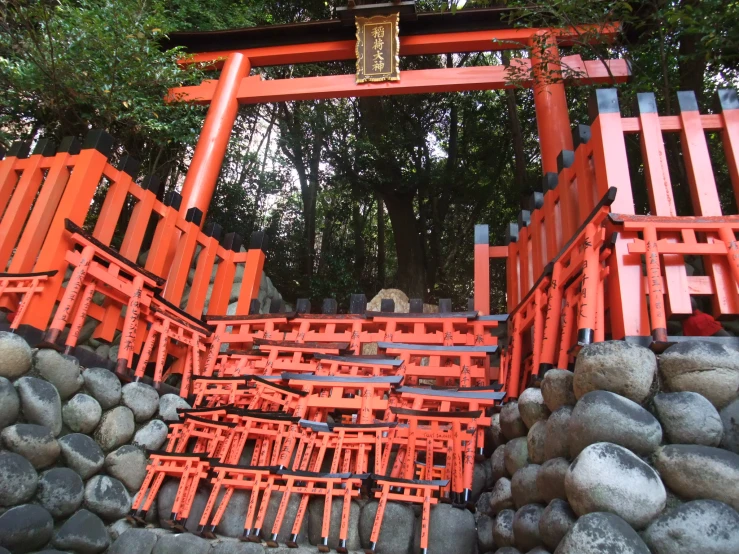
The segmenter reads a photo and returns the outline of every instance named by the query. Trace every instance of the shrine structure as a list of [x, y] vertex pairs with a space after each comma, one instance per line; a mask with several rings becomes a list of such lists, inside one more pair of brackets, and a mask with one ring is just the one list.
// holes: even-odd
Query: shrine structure
[[[244, 516], [244, 540], [296, 546], [309, 500], [318, 497], [325, 503], [320, 550], [346, 552], [350, 505], [357, 496], [371, 497], [379, 503], [367, 551], [376, 551], [387, 501], [419, 504], [421, 516], [420, 552], [427, 551], [431, 507], [441, 502], [470, 508], [475, 464], [484, 454], [484, 437], [494, 412], [553, 368], [568, 368], [584, 345], [613, 338], [636, 341], [660, 350], [678, 339], [667, 334], [667, 320], [689, 315], [691, 295], [709, 296], [718, 318], [739, 316], [739, 255], [735, 238], [739, 217], [722, 213], [705, 132], [721, 134], [735, 194], [739, 200], [739, 104], [735, 90], [720, 91], [718, 113], [700, 114], [693, 92], [679, 92], [679, 116], [659, 116], [653, 94], [640, 94], [636, 116], [622, 118], [616, 90], [605, 87], [594, 92], [589, 125], [571, 125], [565, 87], [596, 84], [610, 87], [630, 77], [625, 60], [583, 60], [579, 55], [561, 56], [558, 49], [592, 38], [614, 36], [619, 28], [511, 28], [505, 8], [463, 10], [457, 13], [417, 13], [413, 1], [351, 2], [332, 20], [211, 32], [172, 33], [168, 43], [186, 48], [182, 64], [205, 63], [214, 76], [199, 85], [171, 89], [167, 101], [207, 105], [209, 110], [181, 191], [157, 200], [158, 179], [138, 176], [139, 163], [126, 156], [111, 164], [114, 139], [103, 131], [91, 131], [81, 143], [71, 136], [57, 146], [46, 140], [14, 144], [0, 163], [0, 263], [0, 307], [14, 315], [8, 326], [42, 348], [60, 349], [86, 359], [76, 342], [84, 325], [95, 322], [94, 338], [107, 343], [121, 337], [114, 369], [121, 379], [147, 382], [164, 391], [173, 386], [194, 404], [171, 426], [165, 449], [151, 452], [147, 475], [129, 518], [142, 524], [166, 478], [180, 482], [169, 524], [184, 531], [198, 486], [209, 489], [210, 499], [198, 522], [198, 533], [213, 537], [235, 491], [249, 491], [251, 500]], [[266, 236], [259, 231], [247, 240], [205, 222], [240, 104], [497, 89], [521, 85], [534, 90], [544, 184], [510, 227], [505, 245], [490, 246], [487, 225], [475, 230], [475, 297], [467, 309], [456, 312], [443, 300], [438, 314], [424, 314], [420, 300], [411, 301], [411, 314], [395, 314], [392, 302], [384, 302], [380, 312], [367, 312], [364, 295], [352, 296], [348, 314], [339, 314], [336, 299], [326, 299], [317, 314], [305, 298], [291, 312], [274, 305], [271, 314], [259, 314], [254, 306], [265, 260]], [[508, 65], [402, 70], [404, 57], [512, 50], [531, 49], [531, 57], [511, 59]], [[690, 216], [676, 213], [662, 134], [680, 133], [693, 210]], [[264, 66], [357, 60], [357, 71], [351, 74], [270, 80], [254, 71]], [[490, 315], [489, 259], [506, 258], [508, 314]], [[650, 214], [636, 214], [629, 174], [640, 163], [647, 177]], [[225, 315], [236, 273], [242, 265], [244, 273], [235, 315]], [[93, 228], [84, 227], [94, 195], [106, 186], [100, 213]], [[637, 135], [642, 147], [642, 160], [627, 158], [625, 135]], [[686, 275], [684, 256], [702, 258], [706, 275]], [[332, 501], [342, 503], [341, 525], [331, 528]], [[267, 526], [267, 505], [280, 493], [278, 513]], [[118, 227], [125, 204], [134, 203], [131, 221]], [[291, 498], [299, 499], [298, 511], [287, 518]], [[123, 237], [120, 247], [112, 249], [113, 236]], [[529, 75], [513, 85], [512, 74]]]

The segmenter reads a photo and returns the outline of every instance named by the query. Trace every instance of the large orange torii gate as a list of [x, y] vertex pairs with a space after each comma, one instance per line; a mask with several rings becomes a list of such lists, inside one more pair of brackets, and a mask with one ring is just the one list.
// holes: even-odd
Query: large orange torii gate
[[[545, 28], [510, 28], [500, 17], [508, 8], [465, 10], [452, 17], [438, 13], [419, 14], [407, 21], [400, 20], [400, 57], [531, 48], [531, 59], [513, 59], [508, 66], [487, 66], [403, 71], [400, 81], [356, 84], [354, 74], [346, 75], [267, 80], [258, 75], [249, 76], [252, 68], [281, 65], [349, 60], [356, 59], [356, 40], [343, 40], [354, 31], [338, 19], [288, 25], [279, 25], [213, 32], [174, 33], [169, 37], [172, 45], [184, 46], [191, 56], [182, 60], [183, 64], [204, 63], [221, 70], [219, 78], [204, 81], [199, 85], [172, 89], [167, 100], [189, 102], [210, 106], [182, 191], [182, 212], [194, 207], [207, 214], [240, 104], [371, 96], [501, 89], [522, 85], [533, 89], [542, 155], [543, 173], [556, 172], [558, 153], [573, 148], [564, 84], [611, 84], [625, 81], [630, 73], [626, 60], [585, 61], [579, 56], [560, 56], [558, 47], [593, 41], [597, 37], [612, 37], [620, 30], [617, 25], [602, 27], [584, 26], [565, 29]], [[514, 84], [512, 77], [523, 73], [531, 76]]]

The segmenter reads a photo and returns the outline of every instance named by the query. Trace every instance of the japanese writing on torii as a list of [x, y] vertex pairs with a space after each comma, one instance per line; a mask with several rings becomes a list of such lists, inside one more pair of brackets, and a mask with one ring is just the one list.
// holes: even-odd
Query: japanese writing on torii
[[374, 40], [373, 49], [375, 51], [373, 57], [373, 71], [378, 72], [383, 72], [385, 65], [385, 61], [382, 52], [384, 46], [385, 28], [382, 26], [376, 26], [372, 31], [372, 36]]

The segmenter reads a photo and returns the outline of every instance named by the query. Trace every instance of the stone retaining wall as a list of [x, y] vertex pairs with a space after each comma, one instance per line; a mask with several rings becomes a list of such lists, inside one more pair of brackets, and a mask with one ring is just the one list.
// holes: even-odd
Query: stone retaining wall
[[[739, 550], [739, 352], [704, 343], [687, 343], [670, 348], [657, 360], [650, 350], [620, 342], [594, 344], [581, 352], [574, 372], [552, 369], [544, 378], [541, 389], [527, 389], [518, 401], [504, 405], [486, 436], [487, 460], [475, 465], [473, 490], [476, 512], [441, 504], [432, 509], [429, 554], [520, 553], [590, 554], [595, 552], [674, 554], [702, 552], [736, 554]], [[176, 418], [176, 408], [188, 406], [178, 395], [160, 395], [142, 382], [122, 385], [114, 374], [102, 368], [82, 369], [76, 359], [48, 350], [33, 350], [18, 336], [0, 332], [0, 552], [40, 552], [194, 554], [314, 553], [320, 534], [324, 502], [312, 501], [299, 539], [300, 549], [266, 549], [261, 545], [237, 541], [242, 532], [248, 496], [235, 494], [214, 542], [166, 530], [158, 515], [169, 516], [177, 484], [165, 482], [145, 529], [132, 529], [125, 518], [144, 477], [147, 449], [160, 449], [166, 438], [166, 420]], [[404, 554], [418, 551], [421, 509], [389, 502], [377, 550], [381, 554]], [[351, 512], [349, 550], [367, 549], [377, 501], [354, 501]], [[208, 495], [205, 486], [197, 495], [188, 525], [194, 531]], [[332, 531], [338, 533], [342, 501], [333, 501]], [[288, 509], [284, 529], [289, 529], [296, 507]], [[279, 497], [274, 497], [269, 510], [276, 512]], [[331, 536], [329, 546], [336, 547], [337, 537]]]
[[555, 554], [680, 554], [703, 553], [727, 554], [739, 552], [739, 353], [726, 347], [704, 342], [681, 343], [668, 349], [658, 358], [648, 349], [615, 341], [590, 345], [579, 353], [574, 373], [556, 368], [545, 375], [541, 387], [524, 390], [519, 400], [504, 406], [489, 436], [495, 448], [490, 464], [495, 483], [492, 492], [482, 494], [488, 501], [484, 515], [477, 516], [481, 552]]

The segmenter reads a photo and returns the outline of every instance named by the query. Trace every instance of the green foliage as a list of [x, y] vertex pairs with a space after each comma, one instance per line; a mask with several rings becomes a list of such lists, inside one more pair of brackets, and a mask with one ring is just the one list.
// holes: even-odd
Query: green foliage
[[198, 72], [179, 68], [176, 61], [180, 54], [177, 50], [162, 51], [156, 42], [171, 30], [162, 1], [128, 0], [107, 1], [97, 0], [81, 0], [76, 2], [7, 2], [2, 14], [0, 40], [0, 126], [5, 134], [3, 140], [22, 135], [31, 135], [41, 127], [47, 136], [79, 135], [92, 127], [105, 128], [124, 142], [137, 138], [151, 145], [193, 141], [202, 119], [200, 111], [180, 104], [164, 104], [162, 100], [169, 88], [200, 78]]

